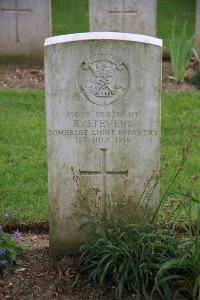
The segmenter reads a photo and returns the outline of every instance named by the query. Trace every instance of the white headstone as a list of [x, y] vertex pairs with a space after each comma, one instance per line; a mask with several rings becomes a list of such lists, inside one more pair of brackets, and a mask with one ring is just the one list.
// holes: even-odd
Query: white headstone
[[200, 56], [200, 0], [196, 0], [196, 21], [195, 36], [195, 46], [199, 56]]
[[112, 32], [126, 32], [138, 34], [142, 34], [152, 36], [156, 36], [156, 0], [89, 0], [89, 11], [90, 27], [90, 31], [99, 32], [109, 31]]
[[[86, 233], [81, 226], [84, 222], [84, 214], [79, 202], [76, 183], [73, 178], [71, 167], [73, 167], [75, 174], [83, 184], [91, 189], [94, 186], [99, 187], [100, 191], [99, 205], [105, 209], [108, 198], [112, 202], [121, 201], [124, 190], [123, 181], [128, 178], [126, 195], [130, 212], [143, 191], [148, 178], [152, 175], [153, 170], [159, 170], [160, 107], [162, 40], [145, 36], [121, 33], [82, 33], [48, 38], [45, 43], [45, 72], [47, 127], [48, 159], [50, 231], [50, 253], [55, 254], [65, 254], [74, 252], [85, 241]], [[159, 186], [155, 191], [148, 206], [154, 210], [159, 198]]]
[[43, 46], [45, 38], [51, 36], [51, 4], [50, 0], [0, 0], [0, 61], [10, 61], [39, 60], [43, 60]]

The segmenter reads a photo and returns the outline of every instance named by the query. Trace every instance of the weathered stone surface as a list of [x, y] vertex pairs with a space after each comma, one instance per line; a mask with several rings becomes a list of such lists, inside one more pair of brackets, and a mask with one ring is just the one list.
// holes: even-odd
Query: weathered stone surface
[[197, 51], [200, 57], [200, 0], [196, 0], [196, 21], [195, 36], [195, 46]]
[[43, 59], [43, 48], [44, 40], [51, 35], [51, 4], [50, 0], [0, 0], [0, 60], [2, 61], [7, 60], [11, 61], [30, 60], [35, 59], [39, 60]]
[[[162, 44], [161, 40], [144, 36], [119, 33], [85, 33], [56, 37], [47, 39], [45, 43], [45, 72], [47, 127], [49, 191], [50, 235], [50, 250], [52, 254], [65, 254], [74, 252], [86, 238], [87, 234], [81, 226], [85, 221], [83, 210], [80, 205], [80, 201], [77, 191], [77, 186], [71, 171], [72, 167], [84, 190], [91, 189], [95, 186], [100, 189], [97, 206], [104, 211], [108, 200], [112, 203], [116, 201], [124, 201], [124, 180], [128, 178], [125, 195], [127, 203], [127, 217], [143, 191], [148, 179], [152, 174], [153, 170], [159, 170], [160, 107], [161, 67]], [[159, 198], [159, 188], [158, 186], [148, 204], [148, 209], [155, 208]], [[142, 213], [142, 207], [138, 211], [138, 215]], [[145, 199], [141, 207], [147, 204]]]
[[90, 27], [90, 31], [99, 32], [105, 31], [116, 32], [128, 32], [138, 34], [142, 34], [152, 36], [156, 36], [156, 0], [98, 0], [89, 0], [89, 11]]

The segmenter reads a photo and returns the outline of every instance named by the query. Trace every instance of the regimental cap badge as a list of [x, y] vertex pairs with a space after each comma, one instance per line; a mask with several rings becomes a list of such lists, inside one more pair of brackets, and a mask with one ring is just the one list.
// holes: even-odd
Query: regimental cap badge
[[85, 60], [82, 64], [77, 75], [77, 86], [80, 93], [83, 98], [88, 100], [95, 104], [100, 105], [106, 105], [111, 104], [122, 97], [125, 93], [128, 87], [129, 83], [129, 76], [127, 68], [119, 59], [111, 55], [101, 54], [103, 55], [98, 54], [90, 57]]

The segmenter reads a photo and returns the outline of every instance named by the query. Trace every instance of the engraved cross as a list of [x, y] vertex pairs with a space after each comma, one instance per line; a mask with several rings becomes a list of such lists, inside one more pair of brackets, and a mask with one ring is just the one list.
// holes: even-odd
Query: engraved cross
[[121, 4], [121, 10], [117, 11], [114, 11], [112, 10], [108, 12], [113, 15], [113, 14], [120, 15], [121, 17], [121, 32], [124, 32], [124, 26], [125, 22], [124, 17], [126, 15], [131, 15], [135, 16], [138, 13], [137, 10], [125, 10], [124, 5], [124, 0], [120, 0], [122, 1]]
[[25, 13], [29, 12], [30, 14], [31, 10], [31, 9], [18, 8], [18, 0], [15, 0], [15, 7], [13, 8], [1, 8], [2, 13], [15, 13], [16, 27], [16, 42], [20, 42], [19, 37], [19, 14], [21, 13]]
[[99, 149], [101, 152], [101, 167], [99, 171], [85, 171], [79, 170], [80, 174], [81, 175], [85, 175], [89, 176], [98, 175], [101, 177], [101, 191], [103, 203], [101, 204], [104, 206], [106, 202], [106, 191], [107, 193], [106, 186], [106, 176], [111, 175], [126, 175], [128, 178], [128, 170], [124, 171], [108, 171], [106, 167], [106, 150], [108, 149]]

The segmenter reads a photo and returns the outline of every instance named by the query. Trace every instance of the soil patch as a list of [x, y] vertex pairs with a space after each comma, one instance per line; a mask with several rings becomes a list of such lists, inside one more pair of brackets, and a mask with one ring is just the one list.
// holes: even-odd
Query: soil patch
[[43, 89], [44, 87], [44, 70], [43, 66], [39, 65], [4, 65], [4, 64], [0, 66], [0, 87], [8, 88], [21, 89], [21, 88], [26, 89]]
[[[21, 266], [15, 266], [7, 276], [0, 277], [0, 300], [8, 299], [19, 300], [36, 299], [45, 300], [49, 299], [84, 300], [96, 300], [94, 299], [110, 300], [115, 299], [114, 294], [114, 287], [107, 285], [100, 287], [96, 287], [91, 284], [86, 277], [83, 276], [78, 273], [75, 268], [76, 256], [69, 256], [63, 257], [57, 256], [53, 258], [49, 256], [48, 249], [48, 235], [43, 233], [41, 234], [27, 233], [18, 239], [18, 240], [23, 246], [25, 250]], [[134, 295], [125, 295], [123, 299], [128, 300], [134, 299]]]
[[[39, 65], [1, 65], [0, 70], [0, 87], [8, 88], [21, 89], [21, 88], [26, 89], [44, 89], [44, 70], [43, 66]], [[194, 61], [190, 61], [190, 62], [186, 71], [186, 77], [185, 81], [179, 84], [176, 83], [173, 74], [170, 61], [168, 60], [163, 60], [162, 85], [162, 91], [178, 91], [195, 90], [195, 87], [191, 83], [191, 77], [196, 72], [197, 66]]]
[[[87, 277], [79, 274], [76, 268], [77, 256], [59, 256], [49, 257], [49, 247], [48, 234], [43, 233], [37, 234], [30, 232], [22, 235], [18, 240], [20, 244], [24, 247], [24, 254], [21, 266], [14, 266], [11, 271], [7, 276], [0, 276], [0, 300], [10, 299], [15, 300], [32, 300], [36, 299], [43, 300], [50, 300], [54, 299], [67, 300], [115, 300], [115, 287], [111, 285], [107, 284], [101, 286], [95, 286], [89, 281]], [[136, 299], [136, 295], [133, 293], [131, 294], [125, 293], [122, 299], [125, 300], [131, 300]], [[183, 296], [176, 298], [178, 300], [188, 300], [190, 299]], [[154, 300], [158, 300], [161, 299], [155, 296]]]

